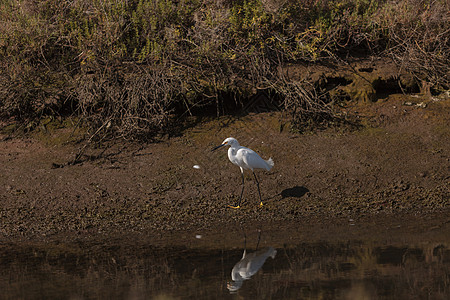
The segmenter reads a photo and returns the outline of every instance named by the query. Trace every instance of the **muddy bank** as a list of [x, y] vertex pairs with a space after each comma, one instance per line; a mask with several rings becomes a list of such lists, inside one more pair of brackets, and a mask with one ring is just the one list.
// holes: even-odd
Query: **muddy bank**
[[[160, 237], [167, 233], [179, 233], [203, 230], [220, 232], [247, 224], [256, 227], [263, 225], [271, 232], [283, 223], [293, 227], [315, 223], [326, 227], [340, 221], [365, 219], [375, 223], [378, 218], [404, 219], [408, 223], [421, 215], [439, 228], [447, 226], [449, 219], [449, 171], [450, 159], [449, 100], [392, 95], [388, 98], [369, 104], [350, 105], [343, 110], [358, 115], [362, 125], [359, 129], [340, 128], [305, 134], [297, 134], [286, 129], [290, 126], [280, 112], [252, 114], [240, 118], [226, 117], [202, 122], [177, 137], [165, 138], [154, 144], [140, 145], [118, 142], [103, 149], [89, 149], [81, 164], [67, 165], [78, 151], [80, 145], [52, 143], [62, 132], [55, 131], [39, 137], [4, 139], [0, 144], [0, 239], [37, 239], [69, 236], [116, 235], [121, 236], [131, 233]], [[210, 148], [229, 136], [237, 138], [241, 144], [256, 150], [264, 159], [273, 158], [276, 166], [269, 172], [258, 172], [264, 204], [260, 209], [255, 182], [250, 173], [245, 175], [246, 185], [243, 207], [238, 211], [226, 207], [238, 200], [240, 189], [240, 170], [229, 162], [225, 151], [211, 153]]]

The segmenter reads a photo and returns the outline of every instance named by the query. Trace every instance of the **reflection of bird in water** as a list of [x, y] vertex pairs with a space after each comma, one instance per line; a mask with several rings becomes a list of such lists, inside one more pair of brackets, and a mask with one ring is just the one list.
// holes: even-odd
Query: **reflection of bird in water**
[[[244, 280], [248, 280], [255, 274], [256, 274], [263, 265], [268, 257], [272, 257], [273, 260], [277, 252], [274, 248], [271, 247], [247, 254], [247, 252], [244, 245], [244, 250], [242, 259], [234, 266], [231, 273], [232, 281], [227, 283], [227, 287], [230, 292], [235, 292], [240, 289], [242, 285]], [[259, 243], [259, 236], [258, 238], [258, 245]]]

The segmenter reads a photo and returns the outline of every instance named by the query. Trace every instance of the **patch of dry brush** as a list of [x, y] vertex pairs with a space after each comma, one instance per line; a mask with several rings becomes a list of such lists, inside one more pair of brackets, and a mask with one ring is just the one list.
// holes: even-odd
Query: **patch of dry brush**
[[126, 137], [151, 136], [168, 128], [183, 115], [201, 113], [203, 108], [215, 108], [216, 114], [222, 114], [227, 101], [235, 101], [234, 106], [243, 107], [247, 98], [258, 90], [268, 89], [277, 93], [281, 107], [291, 112], [296, 124], [301, 125], [312, 120], [322, 121], [333, 117], [333, 110], [328, 103], [326, 95], [320, 95], [305, 82], [293, 82], [279, 74], [285, 64], [308, 63], [359, 56], [380, 55], [392, 57], [401, 67], [413, 73], [420, 82], [436, 91], [449, 90], [450, 25], [448, 0], [375, 1], [371, 0], [276, 1], [268, 0], [179, 0], [106, 0], [100, 1], [18, 0], [0, 2], [0, 67], [0, 114], [2, 118], [24, 121], [48, 115], [77, 114], [93, 126], [95, 132], [101, 131]]

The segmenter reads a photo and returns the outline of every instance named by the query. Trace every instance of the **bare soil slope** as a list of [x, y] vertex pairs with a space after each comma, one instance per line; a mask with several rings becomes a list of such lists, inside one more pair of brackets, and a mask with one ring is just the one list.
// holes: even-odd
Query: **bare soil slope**
[[[240, 118], [228, 117], [207, 121], [185, 131], [183, 135], [147, 145], [123, 144], [119, 141], [109, 147], [100, 157], [72, 166], [66, 165], [79, 149], [79, 145], [51, 146], [48, 142], [33, 138], [4, 139], [0, 144], [0, 239], [26, 238], [39, 239], [46, 237], [105, 235], [136, 233], [156, 237], [168, 232], [191, 232], [205, 230], [219, 232], [245, 224], [265, 225], [266, 231], [276, 232], [281, 226], [299, 228], [306, 224], [319, 224], [321, 228], [327, 227], [329, 234], [336, 234], [332, 227], [336, 220], [375, 222], [381, 218], [402, 219], [413, 225], [418, 217], [428, 219], [427, 228], [449, 226], [450, 112], [449, 100], [392, 95], [385, 100], [346, 108], [349, 112], [360, 116], [364, 125], [360, 130], [333, 129], [302, 135], [280, 129], [286, 120], [277, 112], [250, 115]], [[229, 209], [226, 205], [235, 203], [240, 193], [240, 170], [229, 162], [225, 151], [210, 152], [211, 147], [220, 144], [227, 136], [234, 136], [242, 145], [255, 149], [264, 159], [273, 158], [275, 165], [271, 172], [258, 171], [264, 204], [260, 209], [256, 187], [251, 173], [246, 174], [245, 202], [240, 210]], [[95, 156], [103, 149], [90, 149], [87, 154]], [[46, 138], [53, 139], [61, 133], [53, 132]], [[311, 226], [304, 234], [315, 235]]]

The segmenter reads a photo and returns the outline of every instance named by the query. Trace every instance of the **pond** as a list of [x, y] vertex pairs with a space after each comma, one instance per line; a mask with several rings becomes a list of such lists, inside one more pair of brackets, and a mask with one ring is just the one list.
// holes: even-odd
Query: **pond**
[[[437, 242], [412, 241], [408, 244], [387, 244], [381, 241], [360, 241], [356, 240], [303, 242], [271, 245], [269, 240], [260, 237], [265, 231], [246, 233], [238, 239], [243, 246], [223, 247], [152, 246], [141, 242], [123, 244], [119, 239], [108, 243], [77, 241], [68, 242], [14, 243], [4, 243], [0, 245], [0, 289], [3, 299], [231, 299], [450, 299], [450, 248], [447, 241]], [[197, 234], [196, 239], [205, 238]]]

